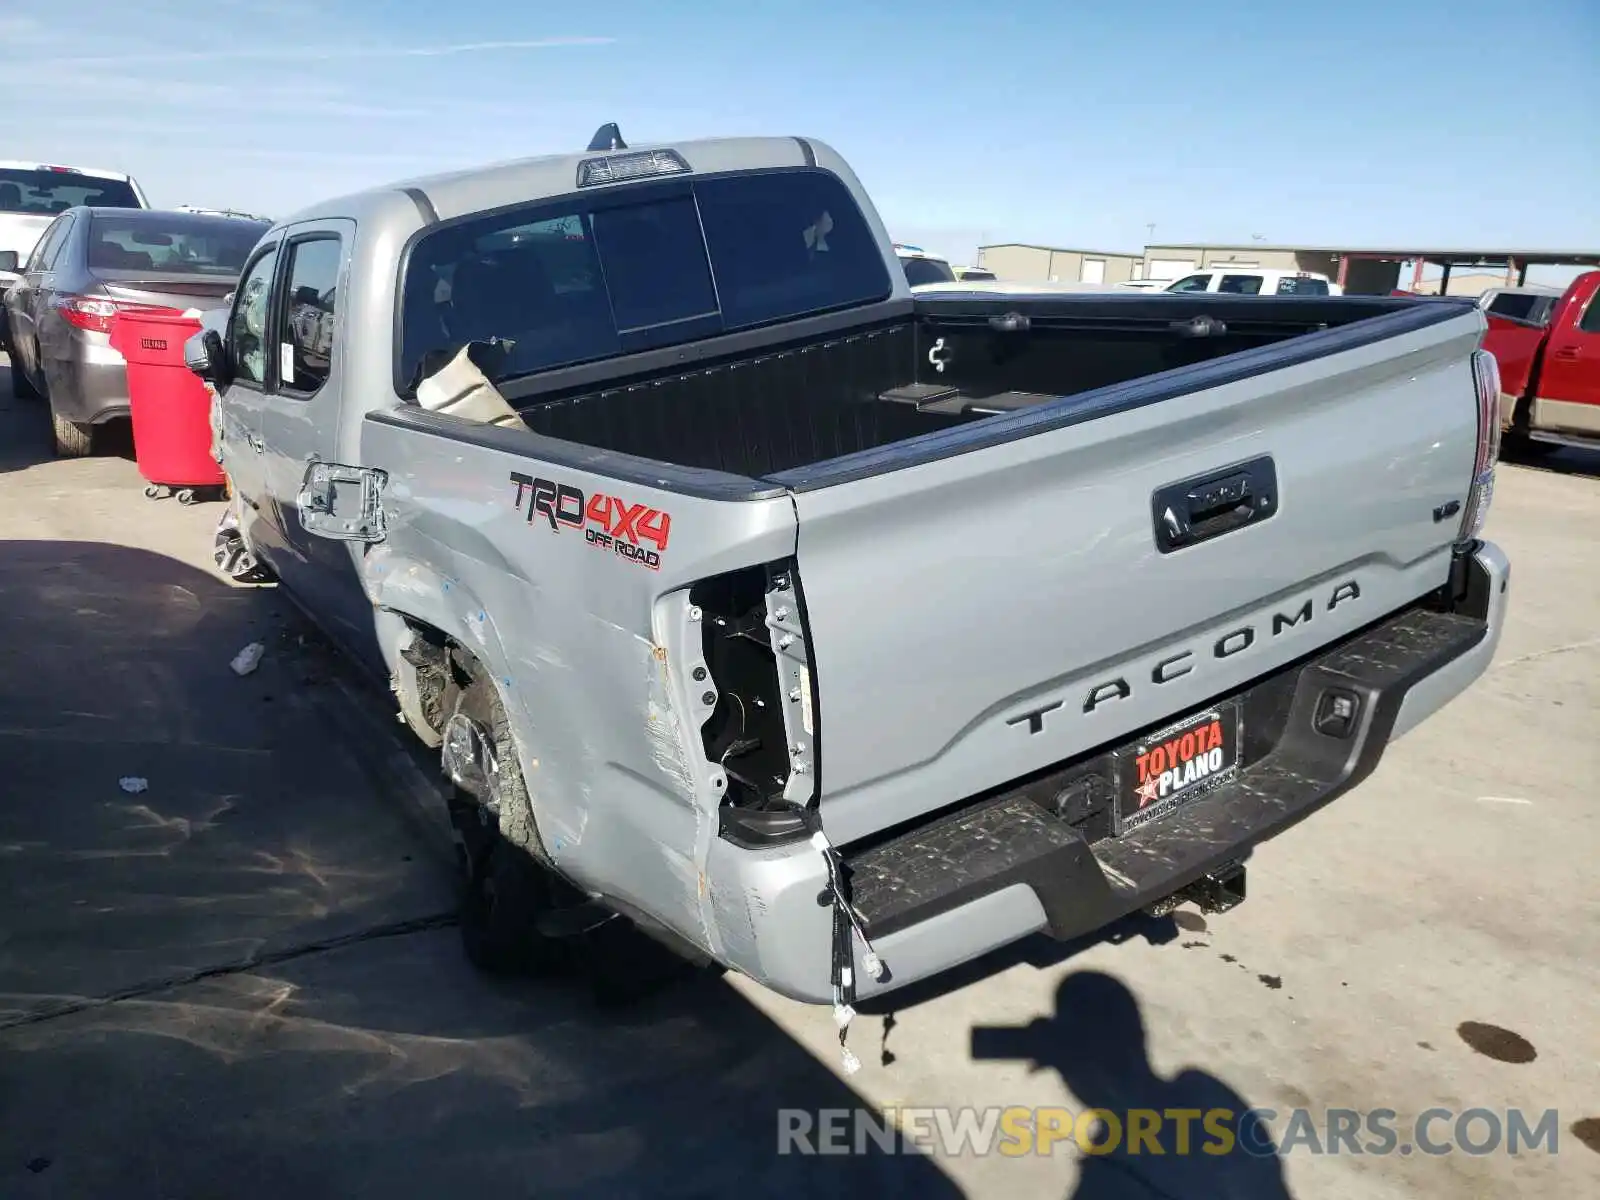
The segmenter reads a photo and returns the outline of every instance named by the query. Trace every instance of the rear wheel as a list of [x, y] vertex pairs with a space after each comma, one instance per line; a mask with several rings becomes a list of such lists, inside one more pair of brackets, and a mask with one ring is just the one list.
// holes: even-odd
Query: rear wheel
[[574, 888], [534, 856], [542, 850], [516, 748], [498, 692], [476, 664], [470, 665], [452, 715], [467, 718], [487, 741], [496, 761], [493, 787], [498, 813], [490, 813], [478, 799], [457, 787], [450, 809], [466, 876], [460, 913], [462, 939], [468, 959], [481, 970], [497, 974], [549, 974], [560, 966], [588, 976], [596, 1000], [603, 1004], [630, 1004], [682, 975], [691, 965], [685, 958]]
[[1502, 449], [1509, 457], [1530, 459], [1546, 457], [1562, 448], [1557, 444], [1533, 439], [1523, 431], [1509, 432], [1502, 435]]
[[93, 449], [93, 426], [67, 420], [52, 410], [53, 433], [56, 455], [63, 457], [82, 457], [90, 455]]
[[1510, 424], [1502, 431], [1501, 442], [1502, 455], [1515, 458], [1532, 459], [1541, 458], [1560, 449], [1559, 445], [1534, 439], [1530, 436], [1531, 414], [1529, 400], [1525, 396], [1517, 405]]
[[40, 398], [40, 393], [28, 380], [14, 355], [10, 359], [10, 377], [12, 398], [20, 400], [36, 400]]
[[533, 835], [531, 810], [503, 708], [492, 684], [480, 674], [471, 679], [459, 695], [453, 715], [468, 718], [487, 740], [499, 767], [492, 782], [498, 814], [489, 811], [480, 799], [457, 787], [450, 807], [464, 874], [460, 910], [461, 935], [466, 956], [477, 968], [493, 974], [527, 974], [550, 970], [564, 958], [563, 944], [538, 932], [538, 923], [558, 905], [561, 883], [524, 848]]
[[[562, 945], [538, 933], [537, 921], [552, 908], [548, 874], [522, 850], [487, 825], [476, 838], [478, 845], [467, 855], [459, 915], [463, 949], [472, 965], [489, 974], [537, 974], [553, 969], [562, 959]], [[471, 811], [452, 814], [458, 825], [478, 819], [476, 804]], [[464, 841], [474, 836], [464, 831]]]

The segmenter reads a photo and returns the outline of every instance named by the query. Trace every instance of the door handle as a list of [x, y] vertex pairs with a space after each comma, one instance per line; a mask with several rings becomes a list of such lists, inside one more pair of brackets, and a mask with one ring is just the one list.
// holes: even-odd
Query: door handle
[[1561, 361], [1576, 361], [1579, 357], [1579, 348], [1575, 346], [1565, 346], [1557, 348], [1554, 352], [1553, 357]]
[[1277, 511], [1275, 466], [1270, 455], [1239, 465], [1166, 485], [1152, 493], [1152, 511], [1157, 551], [1166, 554], [1204, 542], [1240, 528], [1270, 519]]

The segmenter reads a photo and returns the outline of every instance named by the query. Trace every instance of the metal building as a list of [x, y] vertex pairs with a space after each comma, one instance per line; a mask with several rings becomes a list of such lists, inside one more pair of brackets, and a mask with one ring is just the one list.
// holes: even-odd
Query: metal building
[[1118, 283], [1137, 278], [1142, 256], [1136, 252], [1111, 252], [1020, 244], [997, 244], [978, 247], [978, 265], [993, 271], [1001, 280], [1027, 282], [1063, 282]]
[[[1142, 260], [1144, 278], [1176, 279], [1195, 271], [1215, 267], [1253, 267], [1314, 272], [1328, 276], [1350, 294], [1386, 294], [1402, 286], [1417, 291], [1423, 284], [1424, 269], [1430, 264], [1442, 267], [1442, 279], [1428, 290], [1474, 294], [1469, 288], [1452, 287], [1451, 276], [1457, 270], [1470, 270], [1486, 281], [1477, 293], [1488, 287], [1525, 282], [1529, 265], [1600, 267], [1600, 251], [1407, 247], [1402, 244], [1391, 247], [1291, 246], [1253, 243], [1245, 245], [1191, 244], [1147, 245]], [[1413, 264], [1408, 280], [1401, 281], [1402, 265]]]
[[[1600, 251], [1395, 247], [1292, 246], [1254, 242], [1247, 244], [1150, 244], [1140, 253], [1106, 252], [1012, 243], [980, 246], [979, 262], [1003, 280], [1118, 283], [1140, 278], [1174, 280], [1199, 270], [1231, 267], [1313, 272], [1327, 276], [1350, 294], [1386, 294], [1398, 288], [1477, 295], [1488, 287], [1525, 282], [1529, 265], [1600, 268]], [[1424, 283], [1423, 274], [1429, 265], [1442, 267], [1442, 279]], [[1402, 267], [1411, 263], [1409, 276], [1402, 281]], [[1452, 278], [1455, 272], [1472, 272], [1469, 276]]]

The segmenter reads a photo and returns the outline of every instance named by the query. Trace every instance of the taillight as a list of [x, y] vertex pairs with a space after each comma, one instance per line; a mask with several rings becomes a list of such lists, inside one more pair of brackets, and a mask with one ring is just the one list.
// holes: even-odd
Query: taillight
[[771, 846], [808, 837], [807, 814], [817, 797], [818, 739], [817, 702], [797, 566], [788, 558], [701, 580], [692, 587], [690, 597], [701, 626], [701, 651], [705, 660], [691, 669], [690, 697], [700, 703], [697, 712], [704, 755], [726, 778], [719, 818], [721, 836], [740, 846]]
[[99, 298], [76, 295], [58, 295], [51, 301], [57, 312], [71, 325], [91, 332], [110, 333], [113, 318], [119, 313], [131, 315], [181, 315], [181, 310], [168, 306], [120, 302]]
[[1482, 532], [1492, 503], [1495, 471], [1500, 449], [1501, 429], [1499, 410], [1501, 383], [1497, 361], [1492, 352], [1477, 349], [1471, 358], [1478, 416], [1477, 449], [1472, 479], [1458, 538], [1458, 543], [1465, 543], [1475, 538]]

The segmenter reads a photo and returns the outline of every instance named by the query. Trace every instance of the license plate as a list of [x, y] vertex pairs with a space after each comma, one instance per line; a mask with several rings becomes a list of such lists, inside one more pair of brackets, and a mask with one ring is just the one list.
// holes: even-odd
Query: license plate
[[1121, 753], [1116, 833], [1127, 833], [1164, 816], [1236, 774], [1239, 764], [1239, 708], [1235, 703], [1216, 706], [1163, 729]]

